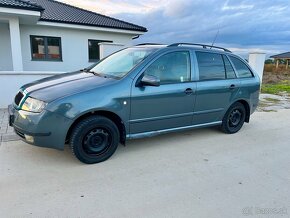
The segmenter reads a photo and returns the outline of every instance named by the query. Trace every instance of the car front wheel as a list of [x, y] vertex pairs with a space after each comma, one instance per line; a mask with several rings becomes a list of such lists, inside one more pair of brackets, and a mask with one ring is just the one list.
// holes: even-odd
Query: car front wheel
[[222, 128], [221, 126], [222, 131], [226, 133], [231, 134], [238, 132], [242, 127], [245, 121], [246, 113], [246, 112], [245, 108], [243, 104], [239, 102], [236, 102], [229, 108], [224, 117], [222, 123]]
[[88, 164], [98, 163], [106, 160], [112, 156], [116, 150], [119, 142], [119, 132], [117, 127], [114, 122], [107, 118], [102, 116], [91, 116], [79, 122], [74, 128], [71, 135], [70, 140], [70, 146], [74, 155], [82, 162]]

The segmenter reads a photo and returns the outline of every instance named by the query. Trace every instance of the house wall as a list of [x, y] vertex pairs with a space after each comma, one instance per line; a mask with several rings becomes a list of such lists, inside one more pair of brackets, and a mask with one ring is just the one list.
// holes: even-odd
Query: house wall
[[[132, 35], [128, 34], [114, 33], [86, 30], [81, 30], [65, 28], [55, 27], [27, 25], [20, 25], [21, 36], [22, 54], [24, 71], [37, 71], [41, 70], [50, 71], [72, 71], [84, 68], [92, 64], [88, 60], [88, 39], [103, 40], [107, 40], [126, 45], [130, 45], [132, 42]], [[61, 37], [62, 57], [62, 61], [31, 61], [31, 54], [30, 35], [51, 36], [57, 37]]]
[[248, 60], [249, 60], [249, 64], [252, 68], [252, 69], [256, 71], [260, 78], [260, 82], [262, 83], [263, 74], [264, 70], [264, 64], [266, 57], [266, 53], [256, 52], [250, 52]]
[[0, 71], [0, 108], [7, 108], [9, 104], [12, 104], [15, 96], [22, 85], [26, 84], [39, 79], [58, 74], [60, 72], [26, 72], [4, 71]]
[[8, 23], [0, 23], [0, 71], [7, 70], [11, 70], [13, 69], [12, 58], [11, 49], [10, 36], [9, 27]]
[[99, 43], [100, 53], [100, 58], [106, 57], [111, 54], [115, 52], [125, 48], [126, 46], [122, 44], [110, 43]]

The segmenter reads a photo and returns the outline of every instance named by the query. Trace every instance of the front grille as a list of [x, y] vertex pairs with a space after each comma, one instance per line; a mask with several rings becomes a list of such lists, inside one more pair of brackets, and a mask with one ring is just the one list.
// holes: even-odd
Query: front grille
[[15, 97], [14, 101], [17, 106], [19, 106], [20, 103], [24, 95], [20, 90]]

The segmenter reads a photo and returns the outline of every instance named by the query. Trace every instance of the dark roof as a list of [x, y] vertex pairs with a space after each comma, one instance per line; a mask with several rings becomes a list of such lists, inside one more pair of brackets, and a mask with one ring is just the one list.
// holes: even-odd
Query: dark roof
[[44, 10], [41, 6], [34, 4], [33, 3], [21, 0], [0, 0], [0, 7], [14, 8], [19, 9], [31, 10], [36, 11], [40, 11]]
[[118, 29], [134, 31], [147, 32], [147, 28], [140, 26], [127, 22], [97, 13], [86, 10], [73, 6], [60, 2], [53, 0], [0, 0], [0, 7], [21, 8], [21, 9], [42, 11], [39, 21], [56, 22], [61, 23], [83, 25]]
[[286, 53], [277, 54], [277, 55], [270, 56], [270, 58], [282, 58], [280, 59], [286, 58], [290, 58], [290, 52], [286, 52]]

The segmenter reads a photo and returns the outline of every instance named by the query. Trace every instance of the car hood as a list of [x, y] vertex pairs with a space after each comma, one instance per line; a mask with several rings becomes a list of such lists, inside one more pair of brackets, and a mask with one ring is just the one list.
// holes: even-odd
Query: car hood
[[99, 87], [108, 85], [117, 82], [118, 80], [110, 78], [106, 78], [94, 75], [95, 74], [78, 71], [78, 72], [67, 73], [41, 79], [28, 84], [24, 85], [21, 89], [26, 91], [31, 97], [48, 102], [50, 102], [56, 99], [66, 96], [82, 92], [93, 89]]

